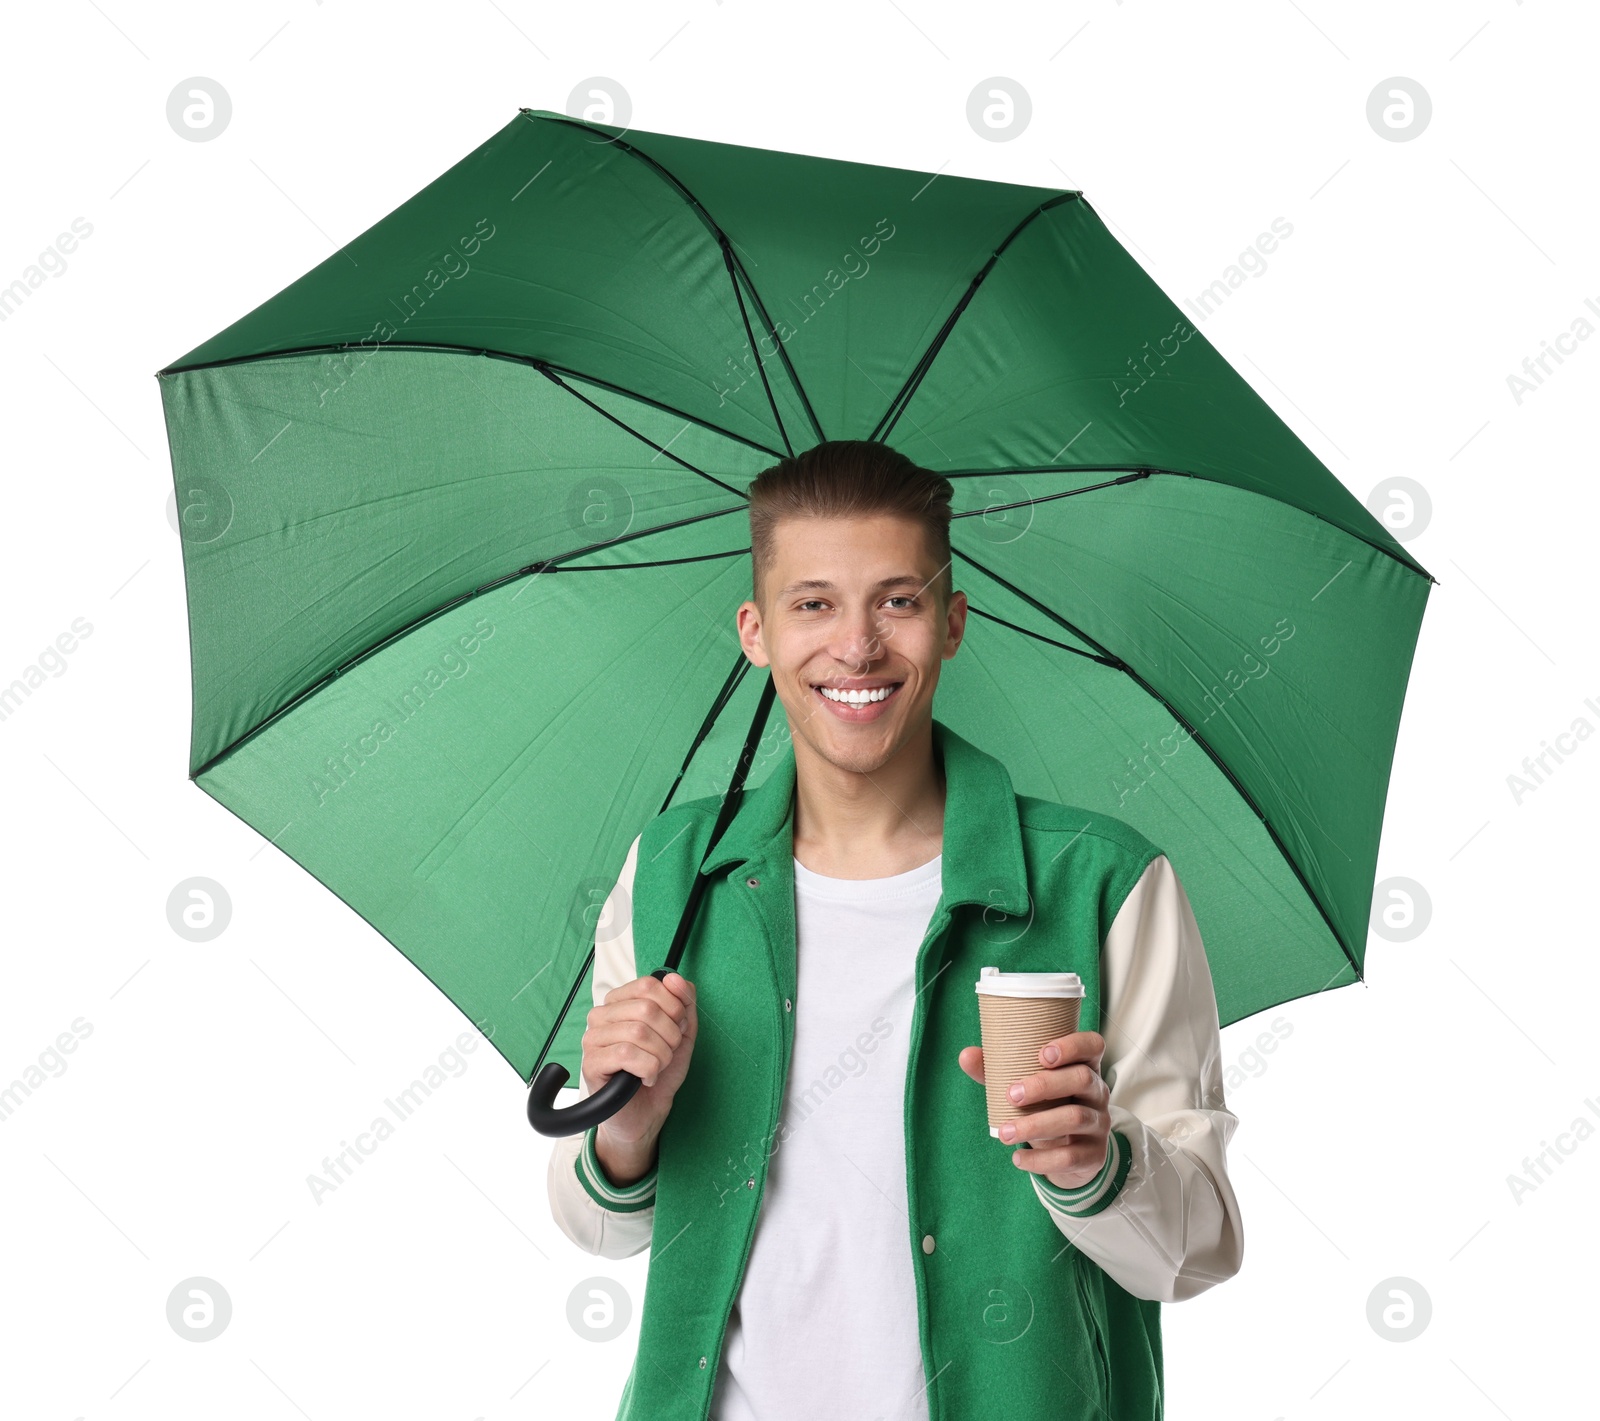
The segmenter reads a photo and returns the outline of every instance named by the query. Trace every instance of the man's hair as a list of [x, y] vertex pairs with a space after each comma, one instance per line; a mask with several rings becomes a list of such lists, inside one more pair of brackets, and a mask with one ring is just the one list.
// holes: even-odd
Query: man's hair
[[868, 440], [837, 440], [820, 443], [761, 472], [748, 487], [752, 558], [752, 597], [756, 601], [774, 554], [774, 529], [785, 518], [853, 518], [883, 515], [898, 516], [923, 526], [928, 548], [942, 569], [934, 584], [947, 603], [953, 592], [949, 530], [954, 486], [945, 476], [924, 468], [884, 443]]

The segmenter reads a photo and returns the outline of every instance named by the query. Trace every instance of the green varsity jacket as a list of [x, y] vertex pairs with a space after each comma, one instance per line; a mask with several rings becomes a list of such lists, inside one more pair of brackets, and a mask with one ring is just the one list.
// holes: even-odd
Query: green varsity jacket
[[[1100, 950], [1117, 911], [1159, 850], [1130, 826], [1112, 817], [1016, 793], [1004, 765], [934, 719], [934, 745], [946, 778], [942, 894], [918, 952], [903, 1113], [911, 1257], [930, 1421], [1158, 1421], [1162, 1414], [1160, 1303], [1135, 1297], [1069, 1241], [1036, 1195], [1033, 1180], [988, 1133], [984, 1093], [958, 1066], [958, 1051], [981, 1042], [974, 984], [981, 969], [1076, 972], [1086, 987], [1080, 1029], [1100, 1029]], [[682, 963], [703, 1011], [692, 1064], [663, 1129], [652, 1174], [623, 1190], [604, 1188], [589, 1132], [577, 1169], [592, 1197], [609, 1209], [655, 1208], [637, 1355], [622, 1397], [618, 1421], [704, 1421], [710, 1407], [725, 1331], [751, 1249], [770, 1160], [776, 1149], [793, 1038], [796, 961], [792, 806], [796, 767], [791, 745], [767, 778], [747, 795], [705, 865], [710, 878]], [[641, 977], [663, 964], [720, 804], [712, 795], [672, 807], [649, 823], [640, 840], [632, 905], [635, 963]], [[1039, 1181], [1063, 1207], [1099, 1194], [1081, 1217], [1104, 1210], [1121, 1188], [1131, 1161], [1126, 1139], [1114, 1132], [1102, 1178], [1070, 1192]]]

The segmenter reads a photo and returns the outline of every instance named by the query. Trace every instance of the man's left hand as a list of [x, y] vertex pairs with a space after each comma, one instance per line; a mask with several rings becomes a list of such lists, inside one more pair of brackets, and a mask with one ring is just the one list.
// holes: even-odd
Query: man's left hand
[[[1022, 1107], [1050, 1101], [1051, 1105], [1000, 1127], [1000, 1138], [1007, 1142], [1027, 1142], [1032, 1148], [1014, 1150], [1013, 1165], [1041, 1174], [1060, 1189], [1078, 1189], [1095, 1178], [1106, 1162], [1110, 1128], [1109, 1089], [1099, 1072], [1105, 1045], [1102, 1035], [1083, 1030], [1045, 1044], [1038, 1053], [1042, 1069], [1021, 1078], [1012, 1088], [1012, 1103]], [[981, 1084], [984, 1080], [982, 1047], [970, 1046], [959, 1052], [958, 1062], [964, 1072]]]

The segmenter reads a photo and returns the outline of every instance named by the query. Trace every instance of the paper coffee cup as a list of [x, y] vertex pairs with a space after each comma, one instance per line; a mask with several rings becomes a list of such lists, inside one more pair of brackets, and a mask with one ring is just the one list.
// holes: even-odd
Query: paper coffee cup
[[982, 967], [975, 989], [978, 996], [986, 1096], [990, 1136], [998, 1138], [1000, 1125], [1050, 1107], [1054, 1101], [1020, 1106], [1011, 1101], [1007, 1093], [1014, 1081], [1043, 1069], [1038, 1053], [1046, 1043], [1077, 1031], [1084, 989], [1078, 974], [1063, 972], [1000, 972], [996, 967]]

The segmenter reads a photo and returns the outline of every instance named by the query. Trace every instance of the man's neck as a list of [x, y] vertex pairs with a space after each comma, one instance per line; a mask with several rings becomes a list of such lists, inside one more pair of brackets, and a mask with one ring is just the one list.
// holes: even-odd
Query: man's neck
[[934, 753], [931, 721], [883, 764], [867, 773], [842, 769], [816, 752], [802, 737], [794, 737], [796, 763], [794, 855], [806, 869], [827, 876], [848, 879], [874, 879], [906, 872], [927, 863], [941, 853], [946, 792], [944, 778]]

